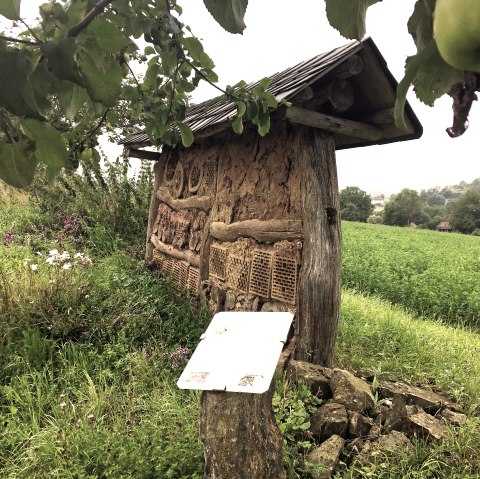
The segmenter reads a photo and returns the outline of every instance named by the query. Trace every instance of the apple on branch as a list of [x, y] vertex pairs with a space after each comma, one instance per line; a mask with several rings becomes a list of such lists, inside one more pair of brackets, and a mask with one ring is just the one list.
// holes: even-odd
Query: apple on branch
[[443, 59], [449, 64], [458, 69], [480, 73], [480, 0], [437, 0], [434, 15], [434, 34], [438, 49]]

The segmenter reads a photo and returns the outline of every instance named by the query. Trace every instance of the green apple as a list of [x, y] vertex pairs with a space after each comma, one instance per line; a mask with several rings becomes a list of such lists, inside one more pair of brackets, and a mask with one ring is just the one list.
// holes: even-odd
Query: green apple
[[480, 0], [436, 0], [436, 5], [434, 15], [434, 36], [441, 56], [447, 63], [460, 70], [471, 71], [480, 73]]

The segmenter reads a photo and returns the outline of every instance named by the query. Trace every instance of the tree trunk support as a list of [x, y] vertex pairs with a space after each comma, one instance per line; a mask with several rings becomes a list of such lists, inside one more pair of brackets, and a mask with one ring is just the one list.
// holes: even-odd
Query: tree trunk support
[[299, 138], [301, 143], [298, 148], [301, 174], [301, 192], [303, 229], [305, 237], [298, 295], [298, 304], [295, 327], [296, 343], [295, 358], [326, 366], [331, 364], [338, 326], [340, 303], [341, 235], [338, 186], [335, 157], [335, 145], [331, 134], [309, 128]]
[[200, 429], [205, 455], [205, 472], [204, 479], [287, 479], [283, 466], [283, 440], [275, 420], [272, 409], [272, 400], [274, 389], [274, 382], [265, 394], [236, 393], [204, 391], [201, 396], [200, 415]]

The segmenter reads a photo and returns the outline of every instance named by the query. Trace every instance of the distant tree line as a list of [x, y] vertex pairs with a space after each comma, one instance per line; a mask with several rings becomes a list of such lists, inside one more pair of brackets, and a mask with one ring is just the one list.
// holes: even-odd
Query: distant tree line
[[419, 193], [414, 190], [406, 188], [390, 198], [385, 204], [383, 210], [375, 213], [370, 196], [366, 192], [355, 186], [347, 187], [340, 192], [341, 215], [343, 220], [365, 222], [398, 226], [409, 226], [413, 224], [420, 228], [431, 229], [436, 229], [440, 223], [447, 222], [454, 231], [469, 234], [480, 235], [480, 177], [470, 183], [462, 182], [457, 185], [440, 188], [436, 187], [424, 190]]

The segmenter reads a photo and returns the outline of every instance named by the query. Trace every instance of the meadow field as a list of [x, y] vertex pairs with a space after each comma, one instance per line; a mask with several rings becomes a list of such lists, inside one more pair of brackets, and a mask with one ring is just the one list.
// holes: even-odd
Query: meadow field
[[[203, 477], [203, 454], [197, 424], [199, 393], [176, 389], [175, 382], [210, 317], [193, 294], [179, 290], [168, 280], [145, 270], [142, 259], [144, 224], [131, 220], [132, 228], [124, 237], [114, 223], [101, 222], [101, 211], [92, 222], [95, 200], [79, 209], [80, 194], [73, 204], [60, 195], [56, 199], [59, 209], [3, 199], [0, 209], [0, 479], [92, 479], [125, 478], [199, 479]], [[415, 442], [415, 453], [359, 469], [342, 463], [334, 479], [372, 478], [421, 479], [480, 479], [480, 337], [478, 331], [478, 283], [480, 238], [349, 223], [344, 225], [345, 258], [340, 329], [334, 364], [345, 369], [371, 371], [376, 377], [431, 385], [459, 402], [469, 416], [468, 423], [443, 443]], [[311, 445], [298, 428], [299, 421], [307, 422], [314, 399], [305, 387], [292, 385], [284, 378], [278, 377], [274, 411], [285, 435], [285, 465], [289, 479], [309, 477], [302, 470], [302, 458]], [[122, 192], [124, 204], [118, 214], [126, 223], [142, 204], [131, 195], [131, 208]]]
[[451, 324], [469, 326], [478, 330], [480, 326], [480, 237], [451, 233], [443, 234], [433, 231], [349, 222], [342, 222], [344, 247], [342, 279], [343, 286], [362, 292], [381, 296], [393, 303], [402, 305], [414, 313], [425, 317], [438, 319]]

